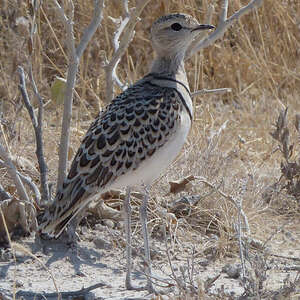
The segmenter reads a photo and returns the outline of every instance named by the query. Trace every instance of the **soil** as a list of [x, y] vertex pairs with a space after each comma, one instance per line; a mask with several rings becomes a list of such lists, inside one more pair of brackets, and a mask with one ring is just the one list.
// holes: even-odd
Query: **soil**
[[[15, 292], [18, 300], [21, 296], [25, 299], [57, 299], [55, 284], [60, 292], [66, 292], [77, 291], [98, 284], [98, 288], [84, 294], [86, 298], [63, 295], [63, 299], [71, 298], [76, 299], [157, 299], [154, 294], [150, 294], [146, 291], [129, 291], [125, 289], [125, 276], [126, 270], [125, 247], [122, 230], [109, 228], [109, 227], [97, 224], [94, 229], [83, 227], [79, 236], [80, 240], [77, 244], [72, 246], [64, 244], [62, 240], [50, 240], [39, 243], [32, 236], [17, 242], [30, 252], [28, 253], [20, 249], [15, 252], [15, 262], [10, 249], [1, 249], [0, 276], [0, 299], [12, 299]], [[207, 293], [217, 296], [211, 299], [238, 299], [245, 291], [240, 279], [241, 268], [238, 258], [225, 258], [217, 260], [197, 253], [194, 256], [194, 282], [196, 286], [212, 281]], [[166, 283], [160, 282], [161, 287], [155, 287], [163, 296], [159, 299], [174, 299], [178, 292], [175, 281], [171, 279], [172, 272], [166, 256], [165, 242], [152, 237], [151, 251], [153, 263], [153, 275], [171, 283], [166, 288]], [[274, 258], [268, 260], [268, 265], [273, 267], [267, 272], [268, 278], [265, 283], [265, 290], [273, 291], [281, 288], [286, 284], [288, 274], [290, 280], [296, 277], [296, 271], [291, 268], [287, 271], [287, 264], [293, 261], [284, 261]], [[192, 254], [172, 249], [169, 251], [173, 268], [178, 277], [179, 282], [188, 282], [187, 278], [180, 277], [180, 269], [192, 264]], [[140, 288], [145, 285], [146, 281], [142, 271], [142, 247], [133, 246], [134, 262], [133, 283]], [[300, 258], [300, 245], [295, 243], [294, 247], [283, 250], [279, 254], [297, 258]], [[299, 271], [299, 259], [296, 263]], [[274, 244], [279, 249], [282, 245]], [[134, 242], [142, 240], [138, 237]], [[287, 244], [290, 245], [292, 236]], [[50, 270], [46, 271], [44, 266]]]

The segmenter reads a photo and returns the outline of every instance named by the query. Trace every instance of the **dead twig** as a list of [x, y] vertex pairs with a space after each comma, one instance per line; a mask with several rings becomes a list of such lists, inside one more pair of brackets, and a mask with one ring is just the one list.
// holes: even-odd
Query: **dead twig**
[[70, 12], [69, 16], [66, 16], [64, 9], [56, 0], [52, 0], [65, 28], [66, 32], [66, 42], [69, 52], [68, 50], [69, 65], [67, 75], [66, 89], [65, 93], [61, 137], [60, 139], [59, 156], [58, 177], [57, 182], [57, 189], [61, 186], [66, 176], [67, 161], [70, 133], [70, 128], [72, 113], [72, 108], [74, 89], [76, 80], [76, 76], [81, 57], [88, 44], [101, 22], [103, 14], [104, 0], [94, 0], [94, 14], [90, 23], [84, 32], [84, 33], [76, 49], [75, 45], [75, 41], [73, 24], [74, 10], [74, 6], [72, 1], [68, 2], [70, 6]]
[[30, 256], [39, 262], [45, 270], [47, 272], [48, 272], [51, 278], [55, 288], [56, 292], [54, 293], [53, 294], [60, 300], [62, 299], [61, 294], [56, 283], [55, 278], [53, 274], [49, 268], [42, 262], [42, 260], [32, 253], [30, 251], [20, 244], [16, 243], [10, 241], [11, 249], [15, 251], [16, 250], [17, 250], [26, 254]]
[[216, 30], [204, 39], [200, 40], [196, 39], [194, 43], [190, 46], [186, 54], [186, 60], [192, 56], [200, 50], [207, 47], [211, 45], [218, 39], [222, 38], [227, 29], [236, 21], [246, 14], [250, 12], [254, 9], [260, 6], [263, 2], [263, 0], [253, 0], [232, 15], [231, 17], [227, 18], [228, 6], [228, 0], [223, 0], [221, 11], [219, 17], [219, 21]]
[[18, 297], [31, 297], [35, 299], [46, 299], [55, 297], [59, 296], [61, 298], [59, 299], [64, 298], [69, 299], [69, 297], [76, 298], [82, 296], [84, 296], [89, 293], [89, 292], [98, 288], [107, 286], [106, 284], [102, 283], [97, 283], [87, 288], [83, 288], [79, 290], [75, 291], [62, 292], [46, 293], [37, 293], [26, 291], [18, 291], [16, 295]]
[[11, 197], [11, 195], [7, 192], [6, 192], [0, 182], [0, 201], [7, 200], [5, 199], [10, 199]]
[[203, 89], [195, 91], [191, 94], [192, 96], [192, 98], [199, 96], [199, 95], [210, 94], [214, 93], [219, 94], [229, 93], [233, 90], [230, 88], [221, 88], [217, 89]]
[[[113, 43], [114, 52], [112, 57], [109, 62], [107, 60], [105, 65], [106, 79], [106, 103], [108, 103], [113, 99], [114, 95], [114, 83], [117, 83], [123, 90], [127, 88], [126, 84], [123, 84], [116, 74], [116, 70], [121, 58], [125, 52], [133, 38], [135, 33], [134, 30], [135, 26], [139, 19], [139, 17], [143, 10], [150, 0], [141, 0], [137, 3], [137, 7], [132, 9], [128, 9], [128, 0], [123, 0], [123, 8], [125, 13], [125, 17], [121, 21], [117, 20], [111, 19], [120, 24], [114, 34]], [[119, 39], [122, 34], [122, 40]]]
[[24, 200], [30, 203], [28, 195], [24, 186], [17, 171], [15, 166], [12, 161], [11, 157], [8, 150], [4, 149], [4, 148], [0, 143], [0, 156], [3, 160], [8, 171], [16, 186], [18, 194], [22, 200]]
[[[39, 190], [35, 183], [32, 180], [29, 176], [26, 176], [22, 174], [18, 171], [16, 170], [17, 175], [19, 176], [21, 180], [24, 184], [28, 185], [28, 186], [32, 191], [34, 193], [35, 197], [37, 203], [40, 203], [41, 195]], [[7, 168], [8, 166], [4, 161], [0, 159], [0, 167], [5, 167]], [[30, 200], [29, 203], [31, 203]], [[26, 201], [25, 199], [24, 201]]]
[[286, 256], [275, 254], [269, 253], [268, 255], [275, 257], [281, 258], [283, 259], [292, 260], [298, 262], [300, 262], [300, 258], [294, 257]]
[[195, 177], [199, 182], [203, 183], [213, 189], [217, 192], [223, 197], [233, 203], [234, 205], [239, 211], [243, 219], [245, 227], [247, 234], [250, 234], [250, 229], [248, 220], [243, 210], [238, 203], [238, 201], [231, 196], [226, 194], [219, 189], [213, 184], [206, 180], [205, 178], [201, 177]]
[[178, 288], [181, 290], [182, 289], [184, 289], [184, 285], [182, 284], [180, 280], [177, 276], [174, 269], [170, 256], [169, 247], [167, 242], [166, 227], [165, 225], [163, 228], [164, 240], [168, 262], [172, 273], [172, 279], [175, 280], [176, 283]]
[[[40, 173], [41, 186], [41, 200], [45, 201], [49, 200], [48, 177], [48, 168], [45, 160], [43, 146], [43, 101], [37, 89], [32, 72], [31, 66], [30, 69], [30, 77], [34, 92], [39, 102], [38, 119], [36, 116], [28, 95], [26, 86], [24, 70], [20, 65], [17, 70], [19, 77], [20, 82], [19, 87], [23, 100], [23, 101], [31, 119], [35, 134], [36, 148], [36, 154], [38, 161]], [[36, 198], [39, 205], [40, 195], [37, 195], [36, 188], [35, 192], [37, 197]]]

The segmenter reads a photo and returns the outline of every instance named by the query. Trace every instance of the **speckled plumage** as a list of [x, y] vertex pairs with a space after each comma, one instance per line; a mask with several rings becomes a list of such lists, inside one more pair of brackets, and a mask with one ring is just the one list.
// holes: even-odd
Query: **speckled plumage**
[[[106, 191], [108, 187], [113, 187], [118, 178], [132, 172], [139, 168], [143, 161], [151, 157], [173, 137], [181, 122], [181, 113], [185, 109], [181, 97], [183, 92], [178, 91], [175, 87], [176, 82], [170, 81], [170, 86], [160, 86], [155, 83], [162, 75], [149, 74], [115, 98], [109, 106], [102, 112], [98, 116], [91, 125], [82, 142], [73, 161], [68, 175], [64, 182], [63, 187], [59, 190], [53, 203], [43, 217], [40, 227], [45, 232], [58, 235], [67, 223], [85, 203], [91, 194]], [[140, 183], [150, 184], [142, 179]]]
[[[200, 30], [213, 29], [212, 25], [200, 25], [193, 17], [183, 14], [172, 14], [160, 18], [154, 23], [151, 29], [151, 40], [156, 56], [152, 64], [151, 72], [114, 99], [110, 105], [102, 112], [98, 116], [91, 125], [81, 144], [71, 166], [69, 173], [51, 205], [39, 219], [39, 231], [58, 237], [71, 220], [97, 195], [112, 189], [127, 188], [126, 196], [124, 202], [127, 267], [125, 284], [127, 289], [133, 289], [131, 282], [131, 228], [130, 189], [136, 186], [150, 185], [169, 165], [176, 157], [181, 150], [187, 138], [192, 123], [193, 109], [191, 97], [184, 65], [184, 57], [187, 49]], [[149, 292], [153, 291], [151, 276], [151, 263], [148, 238], [147, 223], [147, 208], [148, 196], [147, 191], [140, 207], [140, 214], [144, 241], [147, 281], [147, 288]]]
[[198, 25], [198, 23], [196, 19], [191, 16], [187, 14], [179, 13], [173, 13], [175, 14], [171, 14], [162, 16], [156, 20], [153, 24], [153, 28], [154, 27], [159, 24], [166, 24], [166, 22], [170, 22], [168, 21], [174, 22], [174, 19], [181, 20], [185, 22], [185, 24], [192, 26]]

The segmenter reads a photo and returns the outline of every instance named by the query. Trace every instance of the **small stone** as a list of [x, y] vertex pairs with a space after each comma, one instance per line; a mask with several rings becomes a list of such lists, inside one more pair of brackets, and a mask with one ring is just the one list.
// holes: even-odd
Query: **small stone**
[[82, 277], [86, 277], [87, 275], [83, 272], [79, 270], [74, 274], [77, 276]]
[[111, 243], [109, 243], [106, 241], [100, 238], [95, 238], [93, 241], [96, 247], [96, 248], [101, 249], [110, 249], [112, 248], [110, 244]]
[[120, 221], [116, 223], [117, 230], [118, 228], [119, 230], [124, 228], [124, 222], [122, 221]]
[[222, 272], [226, 273], [227, 274], [229, 278], [235, 279], [239, 278], [241, 271], [241, 265], [239, 264], [227, 264], [222, 268]]
[[19, 288], [25, 285], [24, 284], [21, 280], [20, 280], [16, 280], [15, 282], [15, 286], [18, 288]]
[[208, 259], [204, 259], [200, 261], [199, 264], [203, 267], [207, 267], [209, 265], [210, 261]]
[[11, 260], [12, 258], [13, 260], [13, 256], [11, 252], [7, 250], [4, 250], [0, 249], [0, 262], [7, 262]]
[[101, 224], [96, 224], [95, 226], [95, 230], [100, 231], [104, 231], [105, 230], [105, 226]]
[[114, 223], [113, 221], [109, 219], [105, 219], [104, 221], [103, 219], [103, 224], [108, 227], [112, 229], [113, 229], [115, 224]]

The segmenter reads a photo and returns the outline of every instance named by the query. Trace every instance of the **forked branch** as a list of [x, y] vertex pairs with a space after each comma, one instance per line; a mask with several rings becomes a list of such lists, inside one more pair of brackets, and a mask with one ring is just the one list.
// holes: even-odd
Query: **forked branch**
[[228, 0], [223, 0], [218, 24], [216, 30], [209, 35], [205, 38], [201, 40], [196, 40], [189, 48], [186, 55], [186, 60], [192, 56], [200, 50], [207, 47], [211, 45], [218, 39], [222, 38], [227, 29], [236, 21], [241, 17], [246, 14], [250, 12], [254, 9], [260, 6], [263, 2], [263, 0], [251, 0], [247, 5], [243, 7], [232, 15], [231, 17], [227, 18], [228, 6]]
[[[33, 108], [28, 95], [26, 85], [25, 76], [23, 68], [20, 65], [17, 70], [19, 77], [19, 87], [22, 97], [23, 101], [31, 119], [35, 134], [36, 148], [36, 154], [38, 161], [40, 173], [41, 189], [41, 193], [42, 201], [46, 201], [49, 200], [48, 177], [48, 170], [46, 162], [44, 157], [43, 140], [43, 101], [37, 89], [34, 79], [31, 67], [30, 65], [30, 77], [34, 92], [39, 102], [38, 116], [37, 118]], [[35, 191], [37, 203], [39, 203], [40, 199], [40, 195]]]
[[74, 8], [73, 2], [69, 0], [70, 8], [70, 15], [66, 16], [64, 9], [56, 0], [53, 0], [54, 4], [66, 30], [66, 40], [68, 48], [69, 65], [67, 75], [66, 89], [64, 99], [64, 110], [63, 114], [62, 127], [59, 151], [59, 163], [58, 170], [57, 189], [61, 186], [66, 176], [67, 162], [67, 158], [70, 135], [70, 128], [72, 113], [72, 109], [73, 97], [77, 73], [80, 59], [88, 43], [91, 39], [101, 22], [103, 14], [104, 0], [94, 0], [94, 15], [89, 25], [86, 29], [77, 47], [75, 45], [75, 41], [73, 24]]
[[[119, 26], [115, 32], [114, 36], [113, 41], [114, 52], [112, 57], [109, 62], [106, 62], [105, 70], [106, 72], [106, 98], [105, 102], [108, 103], [113, 99], [114, 95], [114, 83], [117, 83], [124, 90], [127, 86], [121, 82], [116, 73], [116, 70], [121, 58], [127, 49], [129, 44], [133, 38], [135, 33], [134, 29], [137, 22], [143, 10], [150, 0], [139, 0], [137, 3], [137, 7], [129, 10], [128, 5], [128, 0], [123, 0], [123, 6], [125, 13], [125, 17], [121, 21]], [[120, 38], [122, 34], [122, 40]]]
[[8, 172], [14, 182], [15, 183], [18, 194], [20, 197], [20, 199], [30, 202], [29, 199], [28, 195], [24, 186], [18, 174], [15, 166], [12, 160], [8, 150], [6, 149], [0, 144], [0, 156], [3, 160], [5, 163]]

